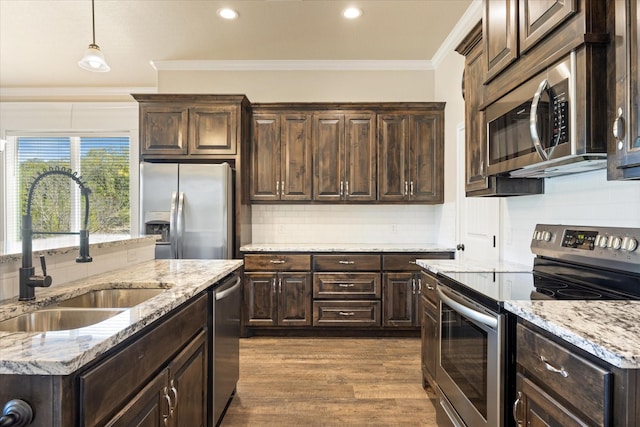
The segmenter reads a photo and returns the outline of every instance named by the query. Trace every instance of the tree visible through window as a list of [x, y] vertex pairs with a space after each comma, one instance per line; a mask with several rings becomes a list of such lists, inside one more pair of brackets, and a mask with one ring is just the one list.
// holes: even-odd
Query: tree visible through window
[[[19, 216], [25, 214], [29, 187], [37, 175], [45, 170], [57, 167], [70, 169], [82, 176], [82, 180], [91, 191], [90, 195], [89, 230], [91, 234], [130, 234], [129, 147], [129, 137], [17, 137], [16, 142], [17, 178], [18, 191], [14, 192], [19, 198]], [[77, 232], [81, 227], [84, 203], [76, 184], [66, 177], [51, 174], [39, 182], [33, 195], [31, 210], [34, 230], [39, 231], [64, 232]], [[19, 225], [14, 231], [16, 240], [20, 240]]]

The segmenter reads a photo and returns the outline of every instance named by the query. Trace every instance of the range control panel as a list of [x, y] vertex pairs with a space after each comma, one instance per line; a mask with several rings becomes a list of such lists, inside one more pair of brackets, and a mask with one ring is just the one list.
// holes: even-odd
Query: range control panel
[[640, 272], [640, 251], [639, 247], [640, 235], [640, 229], [634, 228], [610, 227], [575, 226], [537, 224], [532, 237], [531, 246], [532, 252], [537, 255], [553, 258], [571, 260], [585, 264], [631, 271]]

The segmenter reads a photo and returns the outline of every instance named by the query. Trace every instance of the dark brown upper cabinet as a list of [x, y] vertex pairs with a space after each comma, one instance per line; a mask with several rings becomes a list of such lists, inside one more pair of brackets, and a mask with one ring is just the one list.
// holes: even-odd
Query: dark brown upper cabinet
[[239, 148], [243, 125], [243, 113], [246, 117], [249, 106], [247, 98], [242, 95], [132, 95], [139, 103], [140, 141], [140, 154], [143, 159], [147, 159], [190, 156], [233, 157], [239, 154]]
[[314, 115], [313, 131], [314, 201], [334, 202], [347, 201], [354, 202], [359, 201], [368, 202], [376, 200], [376, 171], [375, 114], [367, 112], [351, 112], [345, 113], [337, 111], [321, 113]]
[[609, 135], [611, 139], [608, 148], [608, 180], [635, 179], [640, 179], [640, 53], [640, 6], [636, 0], [616, 0], [614, 4], [615, 8], [615, 42], [610, 51], [610, 63], [615, 65], [614, 78], [615, 96], [613, 102], [609, 109], [612, 115]]
[[516, 60], [520, 54], [524, 54], [548, 34], [561, 24], [577, 11], [577, 0], [485, 0], [484, 7], [483, 26], [484, 42], [486, 58], [486, 79], [490, 80]]
[[378, 201], [442, 203], [444, 182], [443, 170], [444, 156], [444, 104], [440, 104], [439, 109], [421, 112], [385, 112], [378, 115]]
[[312, 152], [311, 135], [312, 123], [311, 114], [291, 112], [263, 113], [255, 111], [252, 120], [251, 171], [251, 192], [250, 197], [252, 201], [310, 201], [312, 197]]

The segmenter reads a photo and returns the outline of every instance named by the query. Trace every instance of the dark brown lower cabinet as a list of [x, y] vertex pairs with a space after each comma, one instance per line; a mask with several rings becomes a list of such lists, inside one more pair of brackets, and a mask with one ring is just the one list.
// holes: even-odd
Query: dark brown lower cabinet
[[245, 326], [253, 327], [258, 326], [311, 326], [311, 273], [299, 272], [275, 273], [251, 273], [245, 273], [244, 290]]
[[384, 291], [383, 302], [383, 325], [386, 327], [415, 327], [420, 326], [420, 311], [419, 307], [420, 303], [420, 273], [406, 273], [385, 273], [383, 276], [383, 285]]
[[202, 331], [182, 352], [172, 360], [168, 367], [164, 369], [114, 417], [105, 425], [109, 427], [156, 427], [205, 426], [207, 418], [207, 397], [206, 382], [207, 376], [202, 373], [206, 372], [207, 362], [207, 341], [206, 332]]

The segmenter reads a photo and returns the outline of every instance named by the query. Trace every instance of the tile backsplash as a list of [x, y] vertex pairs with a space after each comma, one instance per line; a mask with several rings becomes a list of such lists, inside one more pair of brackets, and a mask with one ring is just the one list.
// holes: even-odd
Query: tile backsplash
[[[46, 255], [47, 267], [47, 272], [53, 279], [52, 286], [61, 285], [75, 280], [79, 280], [90, 276], [129, 266], [154, 259], [155, 255], [155, 242], [151, 240], [137, 241], [130, 243], [121, 243], [113, 246], [91, 247], [92, 263], [76, 263], [77, 250], [56, 255], [55, 250], [51, 250], [51, 254]], [[17, 257], [0, 263], [0, 301], [19, 296], [19, 269], [21, 265], [21, 258]], [[34, 257], [34, 264], [37, 274], [41, 274], [39, 260]], [[36, 287], [36, 298], [38, 292]]]
[[252, 208], [252, 241], [257, 244], [264, 243], [398, 243], [406, 244], [417, 243], [436, 243], [440, 241], [441, 221], [443, 206], [421, 205], [332, 205], [306, 204], [302, 205], [266, 204], [254, 204]]

